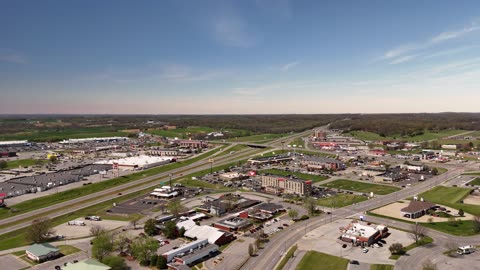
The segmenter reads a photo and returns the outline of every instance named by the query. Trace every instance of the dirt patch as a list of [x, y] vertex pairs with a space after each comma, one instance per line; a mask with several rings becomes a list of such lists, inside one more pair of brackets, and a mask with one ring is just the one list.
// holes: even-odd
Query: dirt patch
[[463, 200], [465, 204], [467, 204], [480, 205], [480, 196], [468, 195], [470, 196], [468, 196]]

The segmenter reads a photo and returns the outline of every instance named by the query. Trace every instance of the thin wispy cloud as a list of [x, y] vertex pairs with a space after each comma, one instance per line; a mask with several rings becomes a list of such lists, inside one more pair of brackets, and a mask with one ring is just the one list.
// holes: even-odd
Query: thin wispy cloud
[[0, 62], [5, 62], [19, 64], [24, 64], [28, 62], [28, 60], [26, 56], [13, 50], [9, 49], [0, 48]]
[[389, 60], [391, 64], [397, 64], [402, 63], [413, 60], [415, 58], [421, 55], [420, 53], [415, 54], [414, 52], [422, 51], [444, 42], [460, 38], [480, 30], [480, 26], [473, 22], [471, 25], [458, 30], [450, 31], [443, 32], [423, 42], [404, 44], [385, 52], [381, 59], [385, 60]]
[[286, 64], [282, 66], [282, 71], [285, 72], [289, 71], [290, 69], [295, 67], [299, 65], [300, 63], [300, 61], [293, 61], [295, 62], [291, 62]]
[[172, 64], [168, 65], [162, 67], [161, 72], [161, 78], [172, 81], [181, 82], [207, 81], [210, 80], [217, 79], [227, 75], [231, 72], [222, 70], [222, 71], [211, 70], [203, 71], [196, 71], [191, 67], [183, 65]]

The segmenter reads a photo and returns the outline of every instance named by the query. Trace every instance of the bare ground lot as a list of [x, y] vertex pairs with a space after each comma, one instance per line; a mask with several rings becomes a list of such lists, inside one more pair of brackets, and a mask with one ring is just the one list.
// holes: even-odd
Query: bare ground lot
[[93, 225], [97, 225], [101, 226], [107, 230], [111, 230], [128, 225], [130, 222], [122, 221], [109, 220], [93, 221], [87, 220], [80, 218], [75, 220], [80, 220], [85, 222], [86, 226], [67, 225], [67, 223], [62, 224], [58, 226], [54, 227], [55, 233], [58, 235], [63, 235], [67, 238], [75, 238], [86, 237], [90, 236], [90, 230]]
[[400, 231], [395, 229], [389, 228], [390, 235], [384, 240], [388, 243], [379, 248], [367, 248], [369, 249], [368, 253], [363, 253], [361, 247], [353, 247], [347, 243], [347, 248], [342, 248], [342, 246], [345, 242], [340, 241], [338, 238], [340, 234], [339, 228], [345, 226], [352, 221], [348, 219], [344, 219], [321, 226], [302, 237], [297, 243], [298, 249], [306, 251], [311, 250], [317, 251], [332, 255], [360, 261], [361, 263], [378, 264], [395, 264], [396, 260], [390, 260], [389, 258], [391, 254], [388, 248], [390, 244], [398, 242], [406, 246], [412, 243], [412, 241], [406, 232]]
[[[408, 218], [404, 217], [401, 213], [401, 209], [407, 207], [409, 202], [404, 200], [403, 203], [397, 202], [390, 204], [372, 211], [370, 212], [377, 214], [390, 217], [404, 220], [408, 221], [429, 222], [428, 219], [431, 218], [433, 219], [433, 222], [447, 222], [448, 218], [439, 217], [435, 217], [427, 215], [425, 215], [419, 218], [413, 219]], [[469, 220], [473, 219], [473, 215], [464, 212], [464, 217], [454, 216], [458, 213], [458, 210], [448, 207], [440, 205], [441, 206], [446, 208], [446, 209], [451, 211], [450, 213], [457, 219], [465, 220]]]
[[463, 200], [465, 204], [467, 204], [480, 205], [480, 196], [476, 196], [470, 195], [468, 196]]

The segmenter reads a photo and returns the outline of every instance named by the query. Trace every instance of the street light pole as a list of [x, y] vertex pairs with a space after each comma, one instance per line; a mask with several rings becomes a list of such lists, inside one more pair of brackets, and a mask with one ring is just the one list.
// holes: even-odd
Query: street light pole
[[169, 177], [169, 183], [171, 189], [172, 187], [172, 175], [170, 172]]

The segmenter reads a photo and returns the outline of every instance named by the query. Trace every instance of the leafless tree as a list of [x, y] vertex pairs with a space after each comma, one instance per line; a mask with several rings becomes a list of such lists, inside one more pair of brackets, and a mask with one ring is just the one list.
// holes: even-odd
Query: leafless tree
[[422, 270], [435, 270], [439, 269], [437, 267], [431, 260], [428, 259], [426, 260], [422, 263]]
[[106, 232], [105, 228], [99, 225], [93, 225], [90, 229], [90, 234], [95, 237], [96, 237], [101, 234], [101, 233]]
[[458, 246], [458, 244], [452, 241], [450, 241], [446, 243], [445, 246], [446, 247], [448, 251], [447, 255], [451, 257], [455, 257], [456, 253], [457, 255], [456, 251]]
[[421, 225], [417, 223], [413, 224], [412, 223], [411, 230], [408, 235], [409, 235], [409, 237], [417, 243], [421, 240], [420, 239], [424, 237], [426, 232], [426, 228]]

